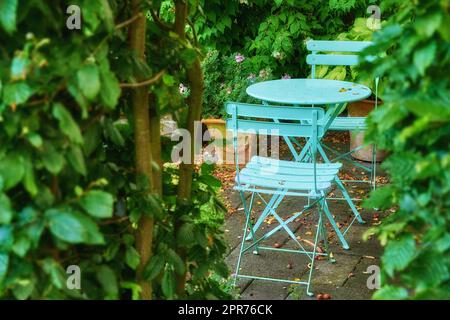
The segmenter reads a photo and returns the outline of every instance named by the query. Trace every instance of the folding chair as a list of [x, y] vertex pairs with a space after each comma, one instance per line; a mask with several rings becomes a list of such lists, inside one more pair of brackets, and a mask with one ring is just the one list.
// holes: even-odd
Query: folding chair
[[[312, 66], [311, 78], [315, 79], [316, 73], [316, 66], [353, 66], [358, 64], [358, 55], [354, 54], [362, 51], [367, 47], [373, 44], [372, 42], [362, 41], [331, 41], [311, 40], [307, 42], [307, 49], [312, 52], [307, 57], [307, 63]], [[366, 166], [358, 162], [351, 158], [351, 154], [363, 148], [363, 145], [344, 153], [339, 152], [323, 143], [320, 143], [324, 148], [337, 157], [330, 162], [345, 160], [369, 173], [370, 177], [370, 181], [358, 180], [343, 180], [343, 182], [368, 182], [374, 190], [376, 187], [376, 146], [372, 144], [372, 157], [370, 166]], [[366, 117], [336, 117], [328, 130], [337, 131], [348, 131], [352, 132], [363, 131], [366, 129]], [[378, 102], [378, 90], [379, 78], [375, 78], [375, 108], [377, 108]], [[331, 198], [335, 200], [345, 200], [342, 198]], [[338, 52], [347, 54], [335, 54]], [[361, 200], [359, 199], [351, 199], [354, 200]]]
[[[236, 171], [236, 185], [234, 189], [239, 191], [246, 217], [245, 225], [237, 263], [234, 284], [238, 278], [245, 278], [281, 282], [293, 284], [306, 285], [306, 291], [309, 296], [313, 295], [310, 289], [315, 258], [319, 255], [328, 255], [328, 253], [318, 252], [317, 247], [319, 240], [319, 235], [324, 240], [325, 252], [328, 252], [326, 228], [323, 221], [325, 217], [330, 222], [344, 246], [348, 249], [348, 245], [329, 210], [326, 200], [326, 196], [341, 167], [341, 163], [316, 163], [316, 157], [318, 144], [325, 131], [324, 124], [325, 113], [323, 109], [315, 107], [267, 106], [227, 102], [226, 107], [226, 112], [231, 118], [227, 119], [227, 130], [232, 130], [235, 155]], [[266, 157], [254, 156], [241, 171], [239, 166], [238, 133], [258, 133], [264, 135], [305, 138], [309, 139], [309, 152], [311, 159], [310, 163], [280, 160]], [[250, 250], [256, 255], [261, 250], [269, 250], [305, 254], [310, 260], [310, 269], [307, 280], [300, 281], [262, 276], [258, 276], [240, 273], [241, 264], [243, 255]], [[318, 222], [314, 240], [313, 250], [306, 250], [289, 227], [289, 224], [297, 219], [306, 211], [316, 208], [318, 213]], [[268, 208], [270, 213], [280, 224], [257, 239], [251, 218], [251, 213], [255, 197], [259, 198]], [[272, 201], [267, 202], [262, 195], [271, 195], [282, 199], [287, 196], [308, 197], [308, 204], [284, 221], [276, 211], [276, 207]], [[299, 249], [289, 249], [268, 247], [260, 245], [261, 241], [265, 240], [280, 230], [284, 230]], [[250, 233], [251, 243], [246, 245], [246, 237]], [[245, 193], [250, 193], [249, 202], [246, 201]], [[286, 120], [293, 120], [299, 122], [282, 122]]]

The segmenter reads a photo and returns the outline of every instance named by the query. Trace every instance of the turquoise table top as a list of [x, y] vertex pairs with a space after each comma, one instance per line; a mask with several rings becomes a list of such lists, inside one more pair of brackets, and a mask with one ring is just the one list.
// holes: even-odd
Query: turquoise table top
[[279, 80], [267, 81], [254, 84], [248, 87], [246, 91], [248, 95], [265, 102], [273, 102], [285, 104], [302, 105], [321, 105], [338, 104], [359, 101], [371, 96], [371, 90], [366, 86], [350, 82], [333, 80], [317, 79], [287, 79], [285, 80]]

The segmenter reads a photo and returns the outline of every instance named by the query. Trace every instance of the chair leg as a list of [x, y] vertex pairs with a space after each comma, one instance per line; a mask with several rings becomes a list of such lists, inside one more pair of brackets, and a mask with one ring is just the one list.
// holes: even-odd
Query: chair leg
[[[360, 215], [347, 191], [339, 178], [340, 177], [335, 176], [335, 181], [341, 191], [343, 195], [343, 196], [349, 205], [352, 211], [360, 224], [364, 224], [365, 222]], [[331, 163], [324, 150], [323, 151], [323, 147], [319, 144], [318, 146], [318, 150], [320, 154], [326, 163]]]
[[345, 187], [340, 179], [336, 176], [335, 179], [335, 181], [338, 187], [341, 191], [344, 198], [348, 204], [353, 213], [356, 217], [357, 221], [361, 224], [365, 224], [365, 222], [362, 218], [356, 207], [353, 202]]
[[321, 210], [319, 210], [319, 219], [315, 237], [314, 246], [311, 259], [310, 271], [309, 273], [306, 292], [308, 296], [314, 296], [314, 293], [310, 291], [311, 287], [311, 283], [312, 275], [314, 270], [314, 266], [317, 250], [319, 235], [321, 232], [323, 222]]
[[347, 250], [349, 249], [349, 246], [342, 233], [338, 227], [330, 211], [329, 210], [326, 200], [327, 199], [323, 199], [319, 204], [330, 222], [338, 237], [344, 249]]
[[376, 190], [376, 168], [377, 164], [376, 159], [376, 155], [377, 149], [375, 144], [373, 144], [372, 149], [372, 185], [373, 190]]
[[[328, 259], [331, 263], [334, 263], [335, 261], [330, 255], [331, 253], [329, 249], [328, 236], [328, 232], [325, 224], [323, 223], [322, 222], [321, 229], [321, 237], [323, 241], [324, 245], [324, 251], [327, 253]], [[318, 213], [320, 216], [324, 216], [323, 215], [322, 209], [320, 205], [317, 206]]]
[[[270, 210], [271, 206], [275, 211], [279, 205], [284, 198], [284, 196], [282, 195], [274, 195], [270, 200], [268, 205], [264, 210], [253, 227], [253, 232], [256, 233], [256, 232], [259, 228], [266, 218], [266, 217], [270, 215]], [[251, 235], [249, 234], [246, 239], [247, 241], [251, 240]]]
[[[251, 211], [253, 204], [254, 197], [254, 193], [252, 193], [249, 206], [247, 207], [245, 196], [243, 191], [240, 191], [240, 194], [244, 209], [244, 212], [246, 216], [246, 221], [244, 229], [243, 237], [242, 237], [240, 249], [237, 263], [236, 268], [233, 285], [235, 287], [236, 285], [242, 259], [242, 256], [244, 252], [244, 248], [248, 230], [250, 228], [251, 239], [255, 242], [255, 238], [252, 225], [251, 222]], [[255, 246], [254, 253], [258, 255], [258, 245], [256, 244]]]

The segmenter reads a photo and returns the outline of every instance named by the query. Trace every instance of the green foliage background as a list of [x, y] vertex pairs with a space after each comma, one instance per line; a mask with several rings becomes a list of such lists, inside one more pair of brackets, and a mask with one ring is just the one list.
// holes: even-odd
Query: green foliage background
[[375, 45], [365, 53], [371, 55], [382, 54], [383, 58], [360, 67], [372, 78], [380, 76], [385, 88], [384, 105], [370, 115], [369, 140], [377, 143], [379, 147], [389, 151], [390, 155], [383, 164], [391, 179], [391, 184], [374, 192], [366, 205], [385, 209], [393, 207], [398, 210], [384, 220], [380, 227], [370, 231], [377, 234], [382, 244], [386, 246], [382, 259], [382, 288], [374, 296], [380, 299], [450, 299], [450, 231], [450, 153], [449, 149], [450, 131], [450, 89], [448, 72], [450, 64], [449, 2], [436, 1], [406, 1], [401, 3], [398, 12], [374, 38]]
[[[145, 179], [136, 178], [134, 160], [133, 121], [130, 103], [130, 90], [121, 89], [121, 83], [134, 83], [137, 76], [148, 78], [163, 68], [168, 69], [162, 80], [153, 89], [161, 116], [170, 114], [182, 123], [187, 111], [183, 97], [178, 92], [178, 83], [184, 80], [184, 68], [190, 63], [194, 49], [181, 46], [177, 38], [149, 23], [147, 50], [150, 56], [146, 64], [139, 61], [129, 49], [127, 29], [115, 27], [130, 17], [128, 2], [119, 0], [39, 1], [0, 0], [0, 298], [33, 299], [98, 299], [139, 298], [140, 288], [136, 281], [136, 269], [141, 258], [134, 245], [134, 235], [141, 212], [150, 212], [157, 222], [154, 234], [155, 256], [145, 270], [144, 276], [153, 281], [155, 298], [175, 298], [176, 275], [187, 271], [190, 276], [186, 289], [191, 298], [226, 298], [230, 296], [222, 290], [229, 273], [222, 258], [226, 248], [222, 238], [223, 207], [214, 195], [221, 184], [211, 174], [211, 168], [204, 166], [195, 175], [191, 201], [180, 206], [176, 201], [178, 169], [169, 167], [164, 170], [164, 197], [147, 196], [148, 185]], [[66, 267], [74, 264], [80, 266], [82, 273], [82, 290], [68, 290], [66, 286]], [[71, 3], [82, 7], [82, 30], [68, 30], [66, 9]], [[174, 250], [181, 246], [186, 249], [188, 262], [187, 266]], [[181, 232], [174, 234], [174, 219], [182, 221]], [[165, 140], [163, 154], [170, 154], [171, 143]]]

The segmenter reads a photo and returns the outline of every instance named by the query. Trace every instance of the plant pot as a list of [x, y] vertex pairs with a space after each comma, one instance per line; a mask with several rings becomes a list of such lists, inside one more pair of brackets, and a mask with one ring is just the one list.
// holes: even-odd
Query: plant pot
[[[374, 110], [375, 106], [375, 101], [371, 100], [361, 100], [361, 101], [350, 103], [347, 108], [349, 117], [364, 117], [368, 116], [370, 112]], [[362, 161], [371, 162], [373, 157], [372, 153], [373, 149], [372, 146], [367, 146], [351, 154], [353, 158], [357, 159]], [[350, 151], [363, 145], [364, 145], [364, 132], [350, 132]], [[376, 152], [376, 161], [379, 162], [383, 161], [387, 157], [387, 152], [377, 149]], [[379, 101], [378, 105], [382, 105], [382, 101]]]
[[[234, 149], [232, 139], [232, 132], [226, 130], [226, 122], [221, 119], [202, 119], [203, 129], [203, 135], [205, 139], [206, 129], [208, 133], [205, 140], [211, 140], [204, 142], [204, 148], [214, 140], [220, 140], [219, 143], [209, 150], [208, 151], [208, 157], [213, 158], [215, 163], [220, 164], [234, 165], [235, 163]], [[239, 135], [238, 140], [239, 161], [241, 165], [247, 163], [255, 152], [254, 143], [256, 140], [254, 135]]]

